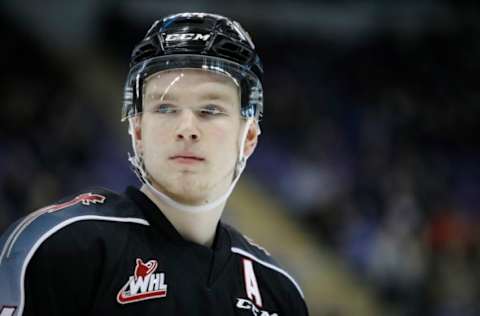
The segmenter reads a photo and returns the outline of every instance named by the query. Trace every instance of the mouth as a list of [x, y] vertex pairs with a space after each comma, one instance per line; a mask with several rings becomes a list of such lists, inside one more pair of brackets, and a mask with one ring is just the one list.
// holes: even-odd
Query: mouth
[[187, 154], [182, 154], [178, 155], [175, 155], [170, 157], [169, 160], [171, 160], [177, 163], [184, 164], [192, 164], [199, 163], [205, 161], [205, 159], [201, 157], [193, 155]]

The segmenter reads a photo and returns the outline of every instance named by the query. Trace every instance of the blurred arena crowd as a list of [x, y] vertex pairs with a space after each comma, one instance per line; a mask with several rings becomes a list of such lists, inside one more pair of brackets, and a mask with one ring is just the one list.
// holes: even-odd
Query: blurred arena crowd
[[[267, 107], [260, 154], [251, 161], [253, 172], [296, 212], [295, 216], [335, 252], [348, 261], [352, 269], [360, 276], [359, 280], [373, 283], [386, 303], [395, 306], [400, 315], [479, 315], [480, 282], [480, 173], [478, 140], [480, 112], [476, 73], [479, 69], [479, 45], [472, 42], [473, 34], [463, 29], [449, 34], [425, 34], [413, 41], [403, 41], [392, 34], [384, 34], [343, 50], [325, 46], [309, 47], [303, 51], [317, 51], [317, 56], [292, 55], [290, 60], [280, 60], [267, 86]], [[309, 44], [298, 43], [298, 48]], [[277, 180], [272, 182], [272, 173]]]
[[[356, 41], [312, 40], [310, 36], [272, 34], [258, 27], [253, 35], [265, 64], [265, 109], [259, 146], [246, 172], [291, 209], [290, 216], [347, 263], [360, 282], [370, 282], [385, 305], [401, 315], [480, 315], [480, 147], [478, 143], [480, 112], [480, 93], [478, 87], [480, 64], [479, 25], [463, 24], [460, 18], [444, 29], [407, 34], [385, 30]], [[120, 191], [126, 184], [137, 182], [129, 170], [126, 152], [130, 149], [125, 125], [123, 135], [112, 129], [111, 121], [119, 122], [120, 104], [106, 104], [80, 91], [72, 70], [59, 65], [50, 48], [34, 38], [25, 27], [5, 15], [0, 21], [3, 47], [0, 51], [2, 110], [0, 118], [0, 233], [15, 219], [63, 196], [93, 185], [103, 185]], [[105, 43], [101, 52], [117, 63], [126, 75], [129, 48], [143, 33], [143, 25], [134, 25], [117, 15], [107, 15], [98, 27], [97, 42]], [[121, 83], [111, 94], [120, 101], [123, 87]], [[105, 115], [105, 107], [110, 108], [111, 116]]]

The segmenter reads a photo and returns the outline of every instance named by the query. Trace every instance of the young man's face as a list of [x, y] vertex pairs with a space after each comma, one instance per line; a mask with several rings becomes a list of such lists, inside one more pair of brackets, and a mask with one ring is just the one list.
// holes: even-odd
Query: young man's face
[[[221, 74], [194, 69], [179, 69], [162, 72], [149, 77], [144, 85], [143, 110], [139, 125], [135, 130], [138, 149], [143, 155], [146, 170], [153, 185], [158, 189], [180, 202], [191, 204], [201, 204], [219, 197], [231, 183], [239, 149], [239, 138], [244, 122], [240, 115], [240, 95], [239, 88], [233, 80]], [[252, 142], [252, 136], [250, 132], [248, 139]], [[256, 144], [256, 132], [253, 140]]]

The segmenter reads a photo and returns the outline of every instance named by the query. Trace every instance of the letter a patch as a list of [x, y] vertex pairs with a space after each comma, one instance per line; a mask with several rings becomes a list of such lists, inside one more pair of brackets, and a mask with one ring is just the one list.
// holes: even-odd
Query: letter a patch
[[252, 301], [259, 307], [262, 307], [262, 300], [259, 289], [257, 280], [254, 272], [253, 265], [252, 261], [244, 258], [243, 261], [243, 266], [245, 286], [247, 297]]

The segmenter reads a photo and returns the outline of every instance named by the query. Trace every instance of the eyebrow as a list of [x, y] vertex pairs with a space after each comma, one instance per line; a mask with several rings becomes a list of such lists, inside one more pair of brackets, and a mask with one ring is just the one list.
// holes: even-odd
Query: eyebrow
[[175, 94], [167, 93], [167, 94], [155, 92], [151, 92], [146, 94], [146, 99], [149, 100], [153, 100], [172, 101], [177, 101], [178, 99]]
[[[199, 100], [204, 101], [214, 101], [218, 100], [223, 101], [231, 101], [235, 102], [235, 101], [232, 97], [227, 94], [220, 92], [215, 91], [215, 92], [211, 91], [201, 95], [199, 99]], [[146, 95], [146, 100], [160, 100], [169, 102], [173, 102], [178, 101], [178, 97], [174, 94], [169, 93], [165, 94], [156, 92], [151, 92]], [[227, 103], [231, 103], [233, 102], [229, 102]]]
[[217, 92], [207, 92], [200, 97], [200, 100], [222, 100], [229, 101], [232, 99], [228, 94]]

